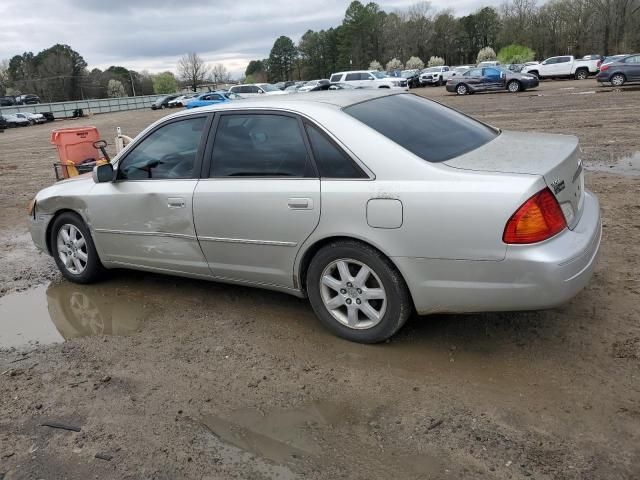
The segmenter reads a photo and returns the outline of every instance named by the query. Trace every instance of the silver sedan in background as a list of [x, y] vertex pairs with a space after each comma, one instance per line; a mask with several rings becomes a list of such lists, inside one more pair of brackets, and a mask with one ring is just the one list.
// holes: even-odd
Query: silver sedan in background
[[396, 333], [414, 310], [420, 314], [552, 308], [569, 300], [588, 283], [602, 236], [598, 199], [585, 188], [577, 138], [569, 136], [501, 131], [430, 100], [410, 94], [357, 90], [254, 99], [207, 107], [168, 116], [148, 127], [108, 165], [98, 166], [91, 175], [60, 182], [39, 192], [30, 207], [32, 237], [36, 245], [53, 256], [64, 277], [79, 283], [93, 282], [108, 268], [129, 268], [267, 288], [308, 298], [320, 321], [335, 334], [360, 343], [381, 342]]

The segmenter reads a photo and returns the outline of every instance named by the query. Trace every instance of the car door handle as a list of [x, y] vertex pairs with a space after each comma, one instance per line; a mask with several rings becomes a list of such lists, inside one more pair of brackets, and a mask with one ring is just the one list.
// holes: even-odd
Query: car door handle
[[308, 198], [288, 198], [288, 205], [289, 209], [295, 209], [297, 210], [306, 209], [310, 210], [313, 209], [313, 203], [312, 199]]
[[168, 207], [171, 208], [184, 208], [185, 206], [185, 202], [184, 198], [174, 197], [170, 197], [167, 199], [168, 203]]

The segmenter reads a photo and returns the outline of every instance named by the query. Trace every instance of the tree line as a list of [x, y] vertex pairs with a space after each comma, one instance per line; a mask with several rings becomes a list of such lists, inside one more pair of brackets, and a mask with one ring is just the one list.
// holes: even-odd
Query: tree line
[[[222, 82], [229, 80], [229, 74], [224, 66], [220, 64], [210, 67], [195, 53], [184, 55], [178, 62], [178, 77], [170, 71], [154, 74], [145, 71], [139, 72], [120, 66], [112, 66], [104, 70], [96, 68], [88, 70], [86, 60], [68, 45], [57, 44], [38, 53], [26, 52], [0, 62], [0, 96], [10, 95], [15, 96], [25, 93], [38, 95], [43, 102], [52, 102], [128, 96], [173, 93], [182, 88], [190, 88], [195, 91], [197, 86], [208, 81]], [[194, 75], [193, 68], [197, 69]]]
[[403, 66], [412, 56], [425, 64], [429, 58], [441, 58], [447, 65], [474, 64], [481, 50], [487, 48], [498, 51], [506, 47], [520, 51], [526, 51], [539, 60], [556, 55], [571, 55], [633, 53], [640, 51], [640, 0], [552, 0], [539, 6], [535, 0], [506, 0], [499, 8], [483, 7], [468, 15], [456, 17], [451, 10], [434, 11], [429, 2], [420, 2], [402, 11], [385, 13], [375, 2], [364, 4], [357, 0], [348, 5], [341, 25], [320, 31], [308, 30], [296, 45], [289, 37], [281, 36], [275, 41], [268, 58], [250, 61], [245, 72], [248, 81], [278, 81], [296, 79], [327, 78], [334, 71], [369, 68], [373, 61], [384, 67], [395, 59], [394, 66]]

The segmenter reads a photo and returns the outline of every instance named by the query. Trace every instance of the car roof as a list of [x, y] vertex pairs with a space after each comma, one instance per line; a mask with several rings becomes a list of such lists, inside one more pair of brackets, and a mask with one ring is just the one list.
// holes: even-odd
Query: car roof
[[211, 111], [265, 109], [273, 109], [295, 111], [302, 113], [308, 112], [318, 107], [341, 109], [358, 103], [377, 98], [393, 95], [408, 94], [403, 92], [391, 92], [386, 89], [355, 89], [351, 90], [306, 92], [304, 96], [287, 95], [263, 96], [243, 99], [239, 101], [220, 104], [199, 108], [195, 111], [182, 111], [169, 116], [170, 118], [199, 114], [203, 112]]

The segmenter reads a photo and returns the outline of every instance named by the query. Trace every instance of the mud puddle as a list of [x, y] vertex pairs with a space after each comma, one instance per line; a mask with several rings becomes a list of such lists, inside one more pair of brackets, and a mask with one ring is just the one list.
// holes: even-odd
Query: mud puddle
[[610, 173], [626, 176], [640, 176], [640, 150], [631, 155], [615, 159], [610, 162], [599, 161], [595, 162], [590, 162], [585, 165], [586, 170]]
[[71, 338], [96, 335], [128, 335], [138, 330], [143, 313], [144, 305], [133, 298], [119, 295], [112, 287], [96, 285], [87, 286], [72, 284], [68, 282], [51, 282], [50, 284], [25, 291], [10, 294], [0, 298], [0, 348], [7, 348], [58, 343]]
[[348, 423], [352, 415], [352, 411], [348, 406], [326, 401], [320, 401], [295, 409], [274, 409], [267, 412], [253, 409], [243, 409], [235, 411], [228, 415], [207, 415], [202, 418], [203, 424], [221, 440], [243, 450], [282, 465], [303, 457], [319, 457], [323, 452], [317, 437], [317, 430]]

